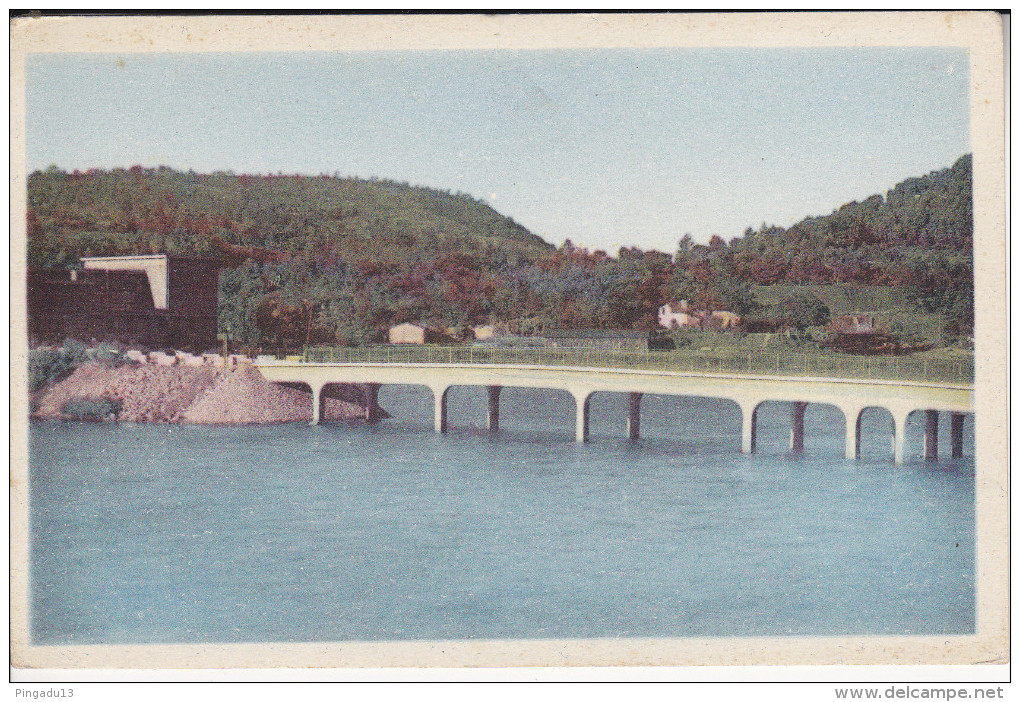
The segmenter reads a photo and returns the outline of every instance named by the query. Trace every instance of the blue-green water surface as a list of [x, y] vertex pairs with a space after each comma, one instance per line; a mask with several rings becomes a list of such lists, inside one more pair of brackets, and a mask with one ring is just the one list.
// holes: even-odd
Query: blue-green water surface
[[[724, 401], [647, 395], [642, 405], [642, 440], [626, 440], [626, 397], [600, 394], [592, 398], [592, 441], [574, 444], [574, 407], [570, 395], [548, 391], [504, 389], [500, 433], [484, 432], [485, 389], [454, 388], [450, 396], [450, 433], [432, 433], [432, 398], [426, 389], [386, 387], [379, 398], [393, 418], [376, 425], [199, 426], [34, 422], [30, 428], [31, 630], [35, 644], [104, 644], [520, 638], [962, 634], [974, 632], [974, 480], [971, 419], [967, 420], [966, 458], [892, 465], [886, 416], [866, 412], [861, 460], [844, 460], [843, 416], [829, 406], [809, 406], [805, 454], [789, 455], [789, 405], [770, 403], [760, 409], [759, 453], [741, 455], [739, 409]], [[908, 429], [909, 450], [919, 451], [919, 416]]]

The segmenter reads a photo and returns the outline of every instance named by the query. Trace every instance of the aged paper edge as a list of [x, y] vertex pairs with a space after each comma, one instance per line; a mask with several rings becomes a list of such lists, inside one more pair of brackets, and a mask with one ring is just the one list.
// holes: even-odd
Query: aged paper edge
[[[11, 435], [10, 511], [11, 663], [16, 668], [72, 669], [77, 668], [315, 668], [595, 666], [958, 664], [1000, 664], [1008, 661], [1008, 492], [1006, 384], [1006, 263], [1003, 64], [1002, 22], [996, 13], [927, 12], [923, 13], [851, 13], [420, 16], [93, 17], [20, 19], [11, 23]], [[86, 646], [34, 646], [29, 643], [28, 592], [27, 351], [25, 292], [25, 56], [37, 52], [140, 52], [511, 49], [671, 47], [797, 47], [958, 46], [970, 51], [971, 142], [973, 157], [976, 314], [976, 634], [971, 636], [921, 637], [840, 637], [351, 642], [295, 644]]]

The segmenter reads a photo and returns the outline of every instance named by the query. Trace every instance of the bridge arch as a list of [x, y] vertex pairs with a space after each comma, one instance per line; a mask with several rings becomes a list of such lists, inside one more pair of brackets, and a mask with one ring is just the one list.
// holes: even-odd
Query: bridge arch
[[812, 444], [823, 443], [827, 445], [845, 443], [843, 433], [846, 429], [848, 416], [855, 416], [855, 411], [833, 402], [826, 402], [767, 398], [760, 401], [745, 402], [742, 406], [743, 444], [746, 453], [759, 452], [763, 439], [770, 445], [784, 445], [789, 453], [798, 454], [812, 448]]
[[895, 422], [892, 412], [887, 408], [875, 405], [868, 405], [860, 409], [852, 419], [848, 417], [848, 431], [852, 430], [852, 434], [854, 446], [854, 454], [851, 458], [878, 457], [887, 458], [895, 456], [895, 446], [897, 438]]
[[[569, 389], [561, 387], [544, 387], [512, 384], [472, 384], [457, 383], [447, 386], [432, 387], [433, 398], [439, 398], [442, 404], [435, 403], [436, 428], [438, 432], [465, 425], [495, 433], [508, 426], [514, 427], [520, 422], [534, 419], [569, 433], [573, 427], [576, 439], [577, 395]], [[582, 411], [588, 394], [580, 390]], [[445, 412], [446, 421], [441, 420]]]
[[278, 384], [309, 394], [310, 424], [315, 425], [327, 420], [327, 399], [330, 398], [360, 405], [363, 409], [362, 418], [370, 422], [377, 422], [381, 417], [381, 410], [378, 400], [378, 392], [380, 385], [376, 383], [352, 383], [328, 380], [319, 382], [300, 380], [282, 382]]
[[589, 396], [591, 418], [589, 424], [593, 432], [614, 437], [622, 435], [633, 441], [646, 437], [682, 443], [697, 433], [699, 444], [707, 440], [721, 448], [731, 441], [739, 446], [740, 406], [734, 399], [692, 393], [652, 391], [639, 392], [598, 389]]
[[902, 433], [897, 435], [902, 446], [901, 453], [905, 456], [919, 455], [926, 461], [937, 461], [940, 453], [945, 453], [945, 439], [948, 439], [951, 458], [962, 458], [964, 445], [964, 431], [968, 416], [972, 417], [972, 413], [952, 412], [921, 408], [908, 412], [905, 418]]
[[280, 383], [283, 386], [309, 394], [310, 408], [310, 425], [315, 425], [321, 423], [322, 411], [322, 385], [313, 381], [299, 380]]

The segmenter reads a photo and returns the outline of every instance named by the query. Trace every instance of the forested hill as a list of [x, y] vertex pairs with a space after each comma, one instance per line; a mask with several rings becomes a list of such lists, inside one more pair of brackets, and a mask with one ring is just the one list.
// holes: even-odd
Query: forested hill
[[951, 167], [901, 182], [886, 193], [843, 205], [829, 215], [807, 218], [787, 229], [763, 225], [727, 242], [715, 235], [707, 246], [694, 244], [687, 235], [680, 243], [671, 295], [678, 299], [693, 299], [705, 304], [747, 311], [754, 306], [746, 285], [807, 284], [879, 285], [896, 287], [918, 311], [950, 315], [957, 332], [973, 327], [973, 280], [971, 155], [964, 155]]
[[360, 258], [365, 251], [402, 263], [435, 255], [438, 250], [542, 252], [553, 247], [520, 225], [473, 197], [385, 180], [296, 175], [252, 176], [217, 172], [209, 175], [135, 166], [131, 168], [67, 173], [55, 167], [31, 174], [28, 183], [30, 265], [51, 266], [79, 256], [139, 253], [168, 253], [213, 256], [238, 265], [246, 259], [273, 260], [287, 254], [300, 255], [314, 249], [325, 250], [344, 258]]
[[28, 203], [29, 264], [44, 267], [74, 267], [79, 256], [156, 252], [221, 258], [220, 327], [235, 340], [254, 344], [357, 343], [382, 338], [388, 325], [417, 319], [445, 326], [517, 320], [567, 328], [655, 329], [659, 305], [684, 299], [701, 308], [731, 310], [746, 316], [769, 316], [784, 307], [754, 296], [761, 286], [838, 285], [848, 288], [885, 285], [903, 324], [919, 314], [940, 317], [943, 339], [968, 335], [973, 327], [971, 159], [968, 154], [950, 168], [906, 180], [881, 195], [843, 205], [828, 215], [808, 218], [786, 229], [762, 225], [728, 241], [717, 235], [703, 245], [684, 235], [675, 254], [624, 247], [617, 252], [587, 251], [568, 242], [556, 248], [473, 197], [386, 181], [331, 177], [207, 175], [141, 167], [69, 173], [53, 168], [29, 176]]
[[972, 212], [971, 157], [967, 155], [959, 159], [952, 167], [901, 182], [883, 196], [876, 194], [863, 201], [845, 204], [829, 215], [807, 218], [787, 229], [763, 226], [758, 230], [749, 229], [730, 245], [731, 264], [734, 275], [762, 284], [785, 282], [844, 282], [862, 284], [898, 284], [903, 282], [912, 268], [940, 262], [950, 265], [970, 265], [972, 254]]

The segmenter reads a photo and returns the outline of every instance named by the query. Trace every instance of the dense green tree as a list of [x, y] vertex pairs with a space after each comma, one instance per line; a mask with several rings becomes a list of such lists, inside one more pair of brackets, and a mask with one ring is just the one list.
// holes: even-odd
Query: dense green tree
[[260, 344], [262, 335], [256, 323], [256, 310], [267, 290], [260, 265], [249, 260], [239, 267], [221, 271], [219, 281], [219, 302], [218, 309], [219, 331], [233, 343], [242, 344]]
[[830, 310], [814, 293], [796, 292], [780, 301], [773, 313], [775, 319], [785, 321], [801, 331], [809, 327], [827, 325], [830, 319]]

